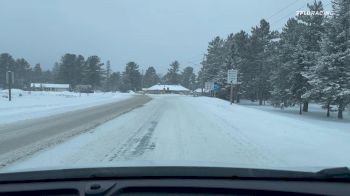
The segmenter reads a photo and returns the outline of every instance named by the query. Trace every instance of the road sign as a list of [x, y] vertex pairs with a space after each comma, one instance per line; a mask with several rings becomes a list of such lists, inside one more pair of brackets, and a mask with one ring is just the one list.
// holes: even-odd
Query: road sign
[[206, 91], [210, 91], [213, 90], [214, 86], [214, 82], [205, 82], [205, 89]]
[[6, 74], [6, 84], [14, 84], [14, 72], [11, 71], [7, 71]]
[[237, 84], [237, 79], [238, 71], [234, 69], [230, 69], [229, 71], [228, 69], [227, 78], [227, 83], [230, 84]]
[[220, 88], [220, 86], [218, 84], [214, 83], [212, 91], [213, 89], [214, 92], [218, 92]]
[[6, 82], [8, 85], [9, 97], [9, 101], [11, 101], [11, 90], [12, 86], [14, 83], [14, 72], [11, 71], [7, 71], [6, 74]]

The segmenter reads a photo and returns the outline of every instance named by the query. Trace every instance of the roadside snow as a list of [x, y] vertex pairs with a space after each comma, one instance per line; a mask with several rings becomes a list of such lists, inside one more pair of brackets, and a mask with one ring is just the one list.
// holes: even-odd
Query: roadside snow
[[8, 90], [0, 90], [0, 125], [7, 123], [16, 122], [20, 120], [24, 120], [29, 119], [46, 116], [84, 108], [102, 104], [107, 103], [118, 101], [129, 98], [133, 95], [126, 93], [95, 93], [89, 94], [69, 92], [55, 92], [25, 91], [18, 89], [12, 89], [12, 100], [10, 103], [7, 98], [8, 94]]
[[149, 165], [204, 166], [267, 168], [314, 171], [326, 167], [350, 166], [350, 156], [348, 156], [350, 145], [349, 123], [323, 121], [307, 118], [301, 120], [294, 116], [287, 116], [238, 105], [230, 105], [225, 101], [213, 98], [175, 95], [153, 95], [153, 100], [144, 106], [108, 122], [85, 134], [80, 135], [52, 148], [43, 151], [24, 161], [2, 169], [2, 171], [12, 171], [38, 169], [86, 167], [121, 166]]
[[190, 90], [180, 85], [162, 85], [158, 84], [146, 89], [147, 90], [165, 90], [163, 89], [167, 90], [167, 89], [171, 91], [190, 91]]

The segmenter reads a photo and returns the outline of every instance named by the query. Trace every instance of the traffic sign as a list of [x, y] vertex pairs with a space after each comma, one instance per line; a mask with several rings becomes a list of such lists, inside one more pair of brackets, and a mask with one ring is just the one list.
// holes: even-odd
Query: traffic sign
[[9, 97], [9, 101], [11, 101], [11, 90], [12, 86], [14, 83], [14, 72], [10, 71], [7, 71], [6, 74], [6, 84], [8, 85]]
[[10, 71], [7, 71], [6, 74], [6, 84], [12, 84], [13, 86], [14, 82], [14, 72]]
[[230, 69], [229, 71], [228, 69], [227, 78], [227, 83], [232, 84], [237, 84], [237, 79], [238, 71], [234, 69]]
[[205, 88], [208, 92], [209, 91], [213, 90], [214, 86], [214, 82], [205, 82]]

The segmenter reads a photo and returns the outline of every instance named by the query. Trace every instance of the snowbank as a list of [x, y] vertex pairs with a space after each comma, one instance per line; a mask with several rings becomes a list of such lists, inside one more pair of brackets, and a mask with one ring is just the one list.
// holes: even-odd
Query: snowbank
[[95, 93], [87, 94], [83, 93], [67, 92], [56, 92], [34, 91], [25, 91], [18, 89], [12, 89], [12, 100], [10, 103], [8, 100], [8, 90], [0, 90], [0, 124], [15, 122], [21, 120], [30, 119], [74, 110], [101, 104], [108, 103], [125, 99], [129, 98], [133, 95], [126, 93], [110, 93], [112, 92], [104, 93]]
[[164, 90], [177, 91], [190, 91], [190, 90], [180, 85], [155, 85], [151, 87], [146, 89], [147, 90], [151, 90], [149, 91], [156, 90], [162, 90], [166, 89]]

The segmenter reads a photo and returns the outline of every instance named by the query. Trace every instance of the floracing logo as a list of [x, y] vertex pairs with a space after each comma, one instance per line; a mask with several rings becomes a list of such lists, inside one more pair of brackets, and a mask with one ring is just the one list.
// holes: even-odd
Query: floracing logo
[[296, 15], [299, 16], [305, 15], [308, 16], [329, 16], [333, 15], [333, 13], [329, 11], [296, 11]]

